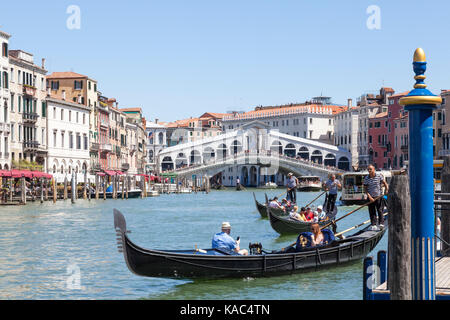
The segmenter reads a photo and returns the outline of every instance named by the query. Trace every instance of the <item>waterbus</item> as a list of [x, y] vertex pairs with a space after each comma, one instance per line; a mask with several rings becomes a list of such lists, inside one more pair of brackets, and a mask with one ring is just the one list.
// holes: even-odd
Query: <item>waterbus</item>
[[[342, 176], [342, 186], [341, 201], [343, 205], [360, 205], [364, 204], [368, 202], [366, 193], [364, 191], [364, 185], [363, 187], [364, 178], [369, 175], [368, 171], [362, 171], [360, 172], [354, 172], [344, 173]], [[381, 171], [376, 171], [376, 173], [381, 173], [384, 177], [387, 183], [389, 183], [392, 175], [391, 171], [383, 170]], [[382, 186], [383, 190], [385, 188]]]
[[320, 191], [322, 188], [322, 183], [319, 176], [301, 176], [299, 178], [298, 176], [299, 184], [297, 188], [298, 190], [303, 192], [308, 191]]
[[[433, 171], [434, 184], [434, 188], [436, 192], [441, 192], [441, 186], [442, 172], [443, 168], [444, 160], [435, 160], [433, 161], [433, 165], [434, 173]], [[408, 165], [408, 161], [405, 161], [405, 166], [407, 169]]]

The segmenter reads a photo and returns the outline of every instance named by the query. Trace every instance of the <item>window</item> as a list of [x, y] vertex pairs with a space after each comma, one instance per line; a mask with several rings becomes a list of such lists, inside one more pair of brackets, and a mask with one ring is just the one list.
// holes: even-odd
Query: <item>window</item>
[[56, 149], [57, 139], [57, 131], [54, 131], [53, 134], [53, 145]]
[[2, 56], [4, 57], [8, 57], [8, 43], [2, 43]]
[[61, 120], [64, 120], [64, 109], [61, 109]]
[[74, 89], [77, 90], [82, 90], [83, 86], [83, 81], [79, 81], [75, 80], [74, 83]]
[[53, 110], [53, 119], [56, 119], [56, 107], [54, 107]]
[[46, 101], [45, 103], [43, 100], [42, 105], [42, 117], [46, 117], [47, 109]]
[[88, 139], [87, 135], [83, 135], [84, 143], [84, 150], [88, 150]]
[[51, 90], [59, 90], [59, 81], [51, 81]]
[[72, 149], [73, 149], [73, 134], [71, 131], [69, 134], [69, 148]]
[[65, 132], [61, 132], [61, 147], [64, 148], [64, 140]]

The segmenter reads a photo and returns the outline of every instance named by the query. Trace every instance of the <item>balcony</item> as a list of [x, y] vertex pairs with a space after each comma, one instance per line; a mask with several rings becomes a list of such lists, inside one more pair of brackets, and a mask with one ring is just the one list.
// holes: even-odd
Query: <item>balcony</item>
[[23, 117], [24, 123], [33, 123], [33, 124], [37, 122], [39, 115], [36, 113], [23, 113]]
[[24, 140], [23, 145], [24, 152], [29, 152], [38, 151], [40, 144], [36, 141], [25, 141]]
[[130, 167], [130, 164], [128, 163], [122, 163], [121, 168], [122, 171], [128, 171]]
[[36, 93], [36, 87], [28, 85], [23, 85], [23, 94], [29, 96], [34, 97]]
[[0, 123], [0, 132], [10, 133], [10, 124], [2, 123]]
[[100, 151], [106, 153], [112, 152], [112, 145], [110, 144], [100, 144]]
[[402, 145], [400, 148], [402, 152], [407, 153], [408, 153], [409, 149], [409, 146], [407, 145]]
[[90, 148], [91, 151], [99, 151], [100, 147], [99, 143], [93, 142], [92, 141]]
[[106, 129], [110, 128], [109, 127], [109, 123], [108, 121], [100, 120], [100, 127]]
[[93, 163], [92, 165], [91, 163], [91, 168], [96, 172], [101, 171], [102, 169], [101, 164], [99, 163]]

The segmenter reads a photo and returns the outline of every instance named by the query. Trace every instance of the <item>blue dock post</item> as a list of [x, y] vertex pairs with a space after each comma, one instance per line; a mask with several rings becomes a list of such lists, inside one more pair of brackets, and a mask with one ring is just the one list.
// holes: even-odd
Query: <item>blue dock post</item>
[[377, 257], [377, 263], [378, 269], [380, 273], [379, 278], [380, 283], [378, 284], [382, 284], [387, 281], [387, 254], [385, 250], [382, 250], [378, 252]]
[[363, 278], [363, 300], [373, 300], [372, 295], [373, 286], [371, 282], [373, 273], [373, 257], [369, 256], [364, 259], [364, 264], [363, 269], [364, 267]]
[[399, 101], [409, 113], [409, 167], [411, 202], [411, 271], [412, 300], [435, 300], [435, 248], [434, 225], [434, 191], [433, 168], [433, 130], [432, 113], [438, 104], [442, 103], [441, 97], [432, 94], [424, 83], [427, 64], [424, 51], [420, 47], [415, 51], [413, 63], [416, 83], [413, 90]]

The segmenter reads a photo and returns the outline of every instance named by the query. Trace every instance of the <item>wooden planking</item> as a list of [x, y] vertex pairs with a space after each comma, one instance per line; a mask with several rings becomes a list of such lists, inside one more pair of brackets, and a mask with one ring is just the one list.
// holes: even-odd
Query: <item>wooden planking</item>
[[[436, 277], [436, 295], [450, 295], [450, 257], [444, 257], [437, 260], [435, 265]], [[388, 293], [387, 287], [387, 283], [385, 282], [372, 291], [375, 293]]]

